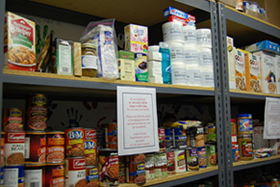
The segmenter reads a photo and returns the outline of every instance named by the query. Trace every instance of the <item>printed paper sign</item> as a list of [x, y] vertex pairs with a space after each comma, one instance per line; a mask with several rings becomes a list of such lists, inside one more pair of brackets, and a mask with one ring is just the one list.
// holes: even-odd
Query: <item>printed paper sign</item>
[[121, 155], [135, 154], [151, 152], [155, 152], [159, 151], [158, 134], [157, 108], [156, 101], [156, 90], [153, 88], [147, 88], [123, 87], [117, 86], [117, 97], [118, 133], [118, 154]]
[[275, 98], [266, 98], [265, 112], [264, 135], [264, 139], [279, 139], [280, 137], [280, 100]]

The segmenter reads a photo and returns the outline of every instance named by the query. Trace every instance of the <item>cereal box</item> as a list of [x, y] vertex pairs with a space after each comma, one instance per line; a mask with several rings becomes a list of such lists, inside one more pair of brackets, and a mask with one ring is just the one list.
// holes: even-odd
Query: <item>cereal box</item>
[[147, 53], [148, 51], [148, 29], [146, 26], [142, 26], [133, 24], [130, 24], [125, 27], [125, 50], [131, 51], [137, 53]]
[[274, 54], [262, 51], [259, 51], [252, 54], [255, 54], [253, 55], [260, 56], [261, 68], [261, 75], [262, 87], [263, 93], [270, 93], [275, 94], [277, 93], [276, 76], [276, 69], [275, 56]]
[[280, 55], [276, 55], [275, 60], [276, 74], [277, 77], [276, 80], [277, 93], [280, 94]]
[[235, 52], [235, 73], [236, 89], [239, 90], [246, 91], [246, 74], [245, 63], [245, 59], [244, 52], [238, 49], [234, 48]]
[[233, 38], [229, 37], [227, 37], [227, 47], [228, 63], [229, 79], [229, 85], [230, 89], [236, 89], [235, 76], [235, 55], [234, 51], [235, 51], [234, 49]]
[[260, 59], [260, 57], [252, 54], [251, 53], [246, 51], [245, 54], [245, 59], [246, 77], [246, 81], [247, 91], [256, 92], [257, 92], [261, 93], [262, 91], [261, 82], [262, 84], [261, 78]]
[[5, 33], [7, 45], [6, 55], [5, 63], [7, 63], [9, 69], [12, 69], [28, 71], [35, 71], [36, 65], [35, 42], [35, 22], [34, 22], [10, 12], [7, 12], [6, 17]]

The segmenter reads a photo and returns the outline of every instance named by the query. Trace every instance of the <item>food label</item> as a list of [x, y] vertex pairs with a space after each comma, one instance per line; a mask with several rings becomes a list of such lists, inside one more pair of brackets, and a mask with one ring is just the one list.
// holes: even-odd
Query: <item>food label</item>
[[82, 55], [82, 61], [81, 59], [82, 65], [82, 69], [97, 69], [98, 61], [98, 60], [97, 56], [89, 55]]
[[160, 152], [164, 152], [166, 150], [165, 141], [165, 129], [163, 128], [158, 128], [158, 134], [159, 144]]
[[99, 180], [102, 181], [107, 181], [109, 182], [107, 179], [110, 179], [110, 182], [111, 184], [117, 184], [117, 181], [119, 177], [119, 159], [116, 152], [111, 152], [108, 156], [104, 156], [103, 154], [104, 153], [100, 151], [99, 154], [99, 164], [101, 167], [101, 169], [99, 171]]
[[147, 62], [147, 58], [146, 54], [136, 53], [135, 54], [135, 73], [136, 81], [143, 82], [148, 82], [148, 75]]
[[185, 172], [186, 170], [186, 163], [185, 154], [185, 150], [179, 150], [174, 152], [175, 156], [175, 164], [176, 164], [175, 166], [176, 172]]
[[241, 153], [243, 157], [252, 157], [252, 142], [242, 141], [241, 144], [242, 148], [241, 146], [242, 152], [243, 153]]
[[7, 132], [5, 138], [6, 142], [4, 146], [5, 157], [5, 161], [6, 165], [19, 165], [24, 164], [24, 159], [25, 143], [25, 134], [23, 133], [11, 133]]
[[187, 152], [187, 160], [188, 170], [190, 171], [199, 170], [198, 154], [198, 150], [194, 148], [190, 149], [187, 149], [186, 154]]
[[41, 106], [34, 106], [30, 108], [29, 109], [27, 113], [28, 117], [28, 125], [31, 130], [40, 131], [40, 130], [43, 131], [46, 129], [47, 125], [47, 107]]
[[59, 184], [64, 184], [64, 176], [65, 172], [64, 165], [47, 165], [46, 168], [46, 176], [45, 174], [46, 180], [46, 186], [49, 187], [54, 187]]
[[196, 131], [195, 142], [195, 147], [203, 147], [205, 145], [204, 138], [204, 128], [202, 127], [196, 127]]
[[84, 154], [84, 147], [85, 149], [84, 142], [84, 129], [67, 129], [65, 135], [66, 133], [66, 155], [69, 156], [83, 156]]
[[52, 146], [47, 148], [47, 156], [46, 161], [49, 163], [56, 163], [63, 162], [64, 160], [64, 146]]
[[26, 139], [25, 148], [25, 163], [37, 164], [41, 163], [39, 164], [45, 163], [46, 157], [46, 134], [35, 134], [31, 133], [33, 134], [26, 134], [26, 136], [25, 141]]
[[85, 169], [82, 170], [68, 171], [68, 186], [86, 186], [85, 173], [86, 175]]
[[246, 76], [245, 63], [245, 59], [244, 52], [241, 51], [237, 49], [235, 49], [235, 58], [236, 72], [235, 76], [236, 84], [236, 89], [246, 91]]
[[186, 132], [182, 130], [180, 129], [182, 128], [174, 128], [173, 130], [173, 134], [175, 137], [174, 136], [175, 145], [174, 143], [175, 147], [186, 146], [186, 138], [187, 140]]
[[165, 128], [165, 140], [166, 148], [171, 148], [173, 146], [173, 142], [172, 129], [170, 128]]
[[164, 166], [167, 165], [167, 160], [166, 153], [156, 153], [155, 156], [155, 166], [158, 167]]
[[239, 132], [243, 132], [252, 131], [252, 120], [250, 119], [238, 119], [238, 130]]
[[147, 53], [148, 51], [148, 29], [147, 27], [133, 24], [130, 24], [125, 27], [125, 50], [128, 51], [144, 53]]
[[15, 187], [19, 186], [23, 187], [24, 185], [24, 166], [10, 166], [8, 167], [4, 167], [4, 171], [3, 173], [4, 175], [5, 187]]
[[85, 129], [85, 139], [96, 139], [96, 130], [94, 129]]
[[86, 182], [88, 182], [88, 183], [92, 181], [98, 181], [98, 168], [96, 167], [92, 167], [94, 168], [86, 168], [86, 172], [87, 170], [86, 175]]
[[145, 172], [146, 174], [146, 179], [149, 180], [156, 178], [155, 177], [155, 170], [154, 169], [148, 170], [146, 168]]
[[85, 155], [86, 165], [96, 165], [97, 163], [97, 152], [96, 139], [94, 140], [85, 140]]
[[154, 158], [154, 154], [146, 154], [145, 157], [145, 167], [146, 169], [154, 167], [155, 162]]
[[206, 150], [207, 162], [207, 166], [215, 166], [217, 164], [216, 149], [214, 145], [210, 145], [212, 146], [206, 146]]
[[173, 174], [177, 173], [175, 171], [175, 155], [174, 151], [170, 151], [172, 152], [167, 152], [167, 168], [168, 174]]
[[250, 53], [246, 53], [245, 56], [246, 64], [247, 78], [246, 76], [247, 84], [247, 91], [256, 92], [262, 92], [261, 83], [261, 76], [260, 61], [260, 57], [252, 54]]
[[64, 140], [65, 142], [64, 138], [55, 138], [51, 137], [53, 138], [48, 138], [48, 145], [51, 146], [64, 145]]
[[233, 145], [232, 151], [233, 161], [236, 162], [240, 161], [240, 150], [238, 146], [238, 145], [234, 146]]
[[205, 168], [207, 167], [206, 152], [206, 148], [204, 147], [200, 147], [202, 148], [198, 148], [198, 156], [199, 168]]
[[24, 170], [25, 180], [25, 187], [34, 187], [34, 186], [38, 187], [42, 187], [43, 179], [41, 179], [45, 176], [43, 176], [43, 172], [42, 169], [39, 169], [35, 170]]

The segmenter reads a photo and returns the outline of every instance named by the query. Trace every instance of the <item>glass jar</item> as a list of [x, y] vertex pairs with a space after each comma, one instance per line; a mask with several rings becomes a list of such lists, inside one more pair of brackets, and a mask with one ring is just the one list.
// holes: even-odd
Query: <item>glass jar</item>
[[253, 152], [252, 135], [250, 134], [239, 134], [238, 137], [238, 143], [240, 150], [240, 156], [241, 160], [252, 160], [253, 158]]
[[82, 66], [82, 76], [95, 77], [97, 77], [97, 71], [98, 59], [96, 51], [96, 48], [94, 44], [90, 43], [86, 43], [82, 44], [82, 61], [81, 59]]

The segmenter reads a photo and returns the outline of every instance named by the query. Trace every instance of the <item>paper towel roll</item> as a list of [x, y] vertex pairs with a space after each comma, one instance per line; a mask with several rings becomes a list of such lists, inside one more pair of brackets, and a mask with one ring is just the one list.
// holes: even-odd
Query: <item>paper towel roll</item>
[[184, 47], [184, 43], [182, 42], [167, 42], [169, 46], [170, 52], [171, 63], [176, 62], [185, 62], [185, 56]]
[[201, 70], [201, 86], [206, 87], [214, 87], [214, 75], [213, 66], [204, 66], [206, 67], [202, 67]]
[[210, 48], [198, 48], [197, 51], [198, 49], [198, 53], [199, 63], [201, 67], [206, 66], [211, 66], [215, 65], [213, 63], [212, 53], [212, 49]]
[[180, 22], [168, 22], [162, 25], [163, 36], [163, 40], [166, 42], [171, 41], [184, 42], [184, 36], [182, 31], [183, 29], [183, 24]]
[[187, 26], [183, 26], [183, 30], [184, 40], [186, 44], [191, 45], [197, 45], [196, 29], [196, 26], [194, 25], [185, 25]]
[[197, 43], [198, 47], [205, 48], [212, 48], [211, 35], [211, 29], [197, 29], [196, 31]]
[[193, 65], [199, 65], [198, 50], [196, 46], [194, 45], [184, 45], [185, 56], [186, 64]]
[[177, 85], [187, 85], [186, 74], [186, 66], [184, 61], [180, 62], [175, 62], [171, 63], [171, 74], [172, 84]]
[[186, 65], [187, 80], [187, 84], [191, 86], [201, 86], [201, 75], [200, 66], [198, 65]]

